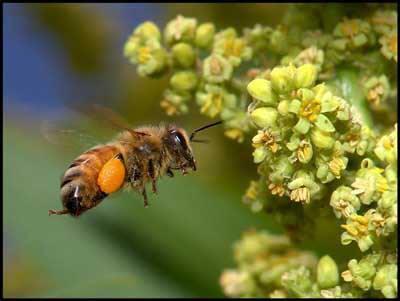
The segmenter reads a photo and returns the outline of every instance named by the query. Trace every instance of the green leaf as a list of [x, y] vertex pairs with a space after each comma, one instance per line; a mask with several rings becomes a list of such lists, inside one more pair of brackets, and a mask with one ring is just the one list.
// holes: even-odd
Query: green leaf
[[335, 79], [331, 80], [329, 83], [334, 85], [340, 90], [342, 94], [344, 99], [348, 101], [352, 105], [354, 105], [357, 110], [360, 114], [362, 118], [362, 120], [367, 126], [371, 127], [373, 126], [371, 113], [368, 108], [368, 105], [361, 87], [360, 82], [360, 72], [353, 68], [348, 67], [346, 68], [338, 68]]

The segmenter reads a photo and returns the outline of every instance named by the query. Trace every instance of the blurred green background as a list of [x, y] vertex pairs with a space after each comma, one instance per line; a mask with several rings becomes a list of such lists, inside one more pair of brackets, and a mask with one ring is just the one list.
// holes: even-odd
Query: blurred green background
[[[220, 28], [234, 26], [238, 29], [258, 23], [273, 25], [279, 23], [288, 5], [282, 4], [136, 4], [4, 4], [3, 9], [3, 87], [3, 144], [3, 187], [3, 288], [6, 297], [166, 297], [223, 296], [217, 280], [222, 270], [233, 265], [232, 244], [239, 239], [242, 232], [250, 228], [277, 230], [265, 215], [254, 215], [240, 201], [251, 179], [256, 178], [256, 170], [252, 161], [250, 143], [238, 144], [223, 137], [222, 128], [215, 128], [204, 134], [212, 143], [195, 145], [194, 150], [199, 170], [184, 177], [164, 178], [159, 181], [159, 196], [150, 195], [150, 207], [145, 210], [141, 197], [135, 193], [122, 192], [106, 199], [100, 206], [76, 219], [68, 216], [47, 216], [48, 209], [60, 209], [59, 189], [60, 177], [70, 163], [82, 150], [78, 144], [71, 148], [53, 145], [43, 138], [40, 129], [43, 122], [63, 123], [67, 128], [83, 128], [105, 138], [110, 133], [82, 117], [72, 115], [68, 108], [74, 104], [102, 103], [120, 113], [135, 126], [172, 121], [189, 130], [209, 122], [194, 106], [188, 115], [170, 119], [161, 110], [159, 102], [167, 83], [165, 79], [153, 80], [138, 78], [134, 68], [122, 55], [123, 44], [136, 25], [146, 20], [152, 20], [162, 28], [168, 20], [179, 14], [197, 18], [199, 22], [212, 21]], [[336, 241], [320, 247], [321, 251], [332, 248]]]

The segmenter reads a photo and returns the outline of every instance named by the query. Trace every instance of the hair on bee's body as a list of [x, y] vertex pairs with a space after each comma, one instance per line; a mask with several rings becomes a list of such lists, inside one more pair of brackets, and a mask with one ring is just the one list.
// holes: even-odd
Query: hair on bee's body
[[145, 185], [151, 183], [153, 193], [157, 192], [156, 182], [158, 178], [166, 174], [170, 177], [174, 176], [172, 170], [181, 170], [184, 175], [188, 169], [196, 170], [196, 165], [190, 144], [190, 140], [185, 130], [174, 125], [161, 125], [159, 126], [148, 126], [131, 129], [127, 128], [123, 131], [112, 141], [106, 144], [96, 146], [77, 157], [68, 168], [61, 179], [61, 198], [64, 209], [59, 211], [50, 210], [48, 214], [69, 214], [76, 216], [98, 205], [108, 195], [119, 190], [123, 187], [130, 187], [142, 194], [145, 206], [147, 206], [147, 197]]

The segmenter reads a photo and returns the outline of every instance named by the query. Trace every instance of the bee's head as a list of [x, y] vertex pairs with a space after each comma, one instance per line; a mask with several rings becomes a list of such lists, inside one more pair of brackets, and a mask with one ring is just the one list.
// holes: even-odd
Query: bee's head
[[191, 149], [190, 144], [188, 137], [186, 133], [183, 129], [172, 126], [168, 129], [164, 139], [165, 143], [168, 150], [175, 160], [175, 162], [178, 166], [182, 166], [192, 168], [192, 170], [196, 170], [196, 163]]
[[191, 170], [196, 170], [196, 163], [190, 146], [190, 142], [204, 142], [204, 140], [198, 140], [194, 139], [196, 133], [206, 129], [213, 126], [218, 125], [222, 123], [222, 120], [214, 123], [206, 125], [195, 130], [191, 134], [189, 138], [184, 129], [173, 126], [169, 126], [164, 140], [169, 152], [171, 153], [175, 160], [175, 164], [180, 167], [189, 167], [193, 169]]

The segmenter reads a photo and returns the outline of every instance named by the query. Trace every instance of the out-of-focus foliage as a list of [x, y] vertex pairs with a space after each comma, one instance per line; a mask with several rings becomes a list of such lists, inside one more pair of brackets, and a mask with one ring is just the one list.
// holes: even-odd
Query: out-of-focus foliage
[[[142, 199], [137, 194], [123, 193], [109, 198], [91, 214], [75, 219], [68, 217], [48, 217], [47, 210], [61, 206], [59, 196], [60, 177], [70, 162], [84, 150], [78, 144], [67, 147], [56, 147], [38, 135], [43, 116], [49, 114], [46, 119], [66, 121], [68, 129], [82, 128], [94, 133], [100, 144], [112, 138], [100, 132], [98, 125], [94, 126], [81, 119], [72, 119], [70, 115], [60, 109], [64, 100], [68, 108], [71, 101], [86, 105], [92, 102], [100, 102], [120, 112], [136, 126], [162, 122], [174, 122], [190, 130], [207, 122], [200, 116], [166, 118], [157, 104], [162, 95], [163, 82], [145, 80], [137, 77], [120, 53], [131, 27], [150, 15], [163, 20], [180, 11], [190, 9], [191, 5], [137, 4], [67, 4], [45, 5], [5, 4], [3, 14], [13, 19], [12, 28], [7, 22], [3, 32], [11, 32], [18, 27], [12, 41], [19, 48], [10, 52], [11, 40], [5, 40], [3, 62], [8, 62], [17, 76], [11, 86], [4, 82], [3, 103], [9, 109], [4, 112], [3, 196], [4, 228], [3, 280], [4, 296], [9, 297], [165, 297], [223, 296], [218, 284], [219, 271], [233, 262], [229, 255], [232, 241], [244, 230], [252, 226], [272, 229], [270, 223], [259, 217], [256, 222], [253, 216], [235, 201], [247, 185], [234, 176], [239, 173], [248, 180], [254, 172], [251, 168], [251, 157], [246, 155], [252, 146], [239, 146], [223, 139], [220, 130], [210, 131], [206, 136], [212, 143], [195, 145], [194, 150], [200, 170], [189, 176], [161, 179], [158, 196], [150, 196], [150, 207], [144, 210]], [[199, 16], [221, 15], [221, 5], [199, 5]], [[63, 78], [59, 86], [52, 86], [47, 77]], [[43, 91], [55, 91], [57, 96], [45, 99]], [[27, 59], [37, 62], [36, 69], [22, 63]], [[245, 20], [251, 20], [255, 7], [247, 10]], [[242, 6], [230, 9], [232, 17], [240, 12]], [[261, 14], [268, 19], [273, 12], [265, 11]], [[221, 211], [228, 221], [221, 222]], [[225, 151], [228, 147], [233, 155], [227, 156]], [[239, 156], [241, 160], [235, 164], [231, 161]], [[26, 35], [30, 36], [32, 43], [26, 43]]]
[[[234, 297], [397, 297], [397, 103], [397, 11], [394, 5], [378, 5], [299, 4], [290, 6], [279, 25], [274, 27], [257, 24], [240, 32], [233, 27], [220, 28], [211, 20], [204, 21], [180, 15], [166, 23], [162, 30], [149, 20], [135, 28], [124, 47], [124, 55], [135, 65], [140, 76], [157, 78], [167, 74], [169, 85], [160, 104], [168, 115], [188, 114], [190, 102], [196, 102], [201, 113], [211, 118], [219, 117], [224, 121], [225, 135], [242, 143], [249, 132], [252, 136], [253, 156], [259, 176], [258, 181], [252, 181], [243, 199], [253, 212], [263, 212], [283, 226], [287, 236], [276, 237], [263, 232], [246, 234], [235, 248], [236, 269], [225, 271], [219, 280], [226, 295]], [[323, 216], [326, 223], [342, 232], [335, 235], [345, 253], [348, 245], [355, 243], [360, 251], [353, 254], [350, 250], [348, 259], [333, 258], [337, 254], [331, 253], [317, 260], [297, 249], [295, 245], [316, 236], [321, 224], [318, 216]]]

